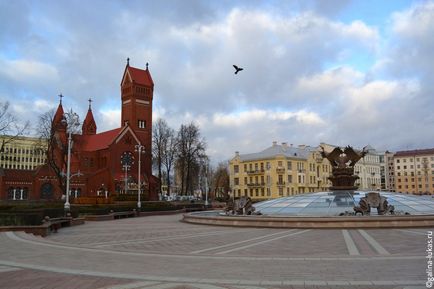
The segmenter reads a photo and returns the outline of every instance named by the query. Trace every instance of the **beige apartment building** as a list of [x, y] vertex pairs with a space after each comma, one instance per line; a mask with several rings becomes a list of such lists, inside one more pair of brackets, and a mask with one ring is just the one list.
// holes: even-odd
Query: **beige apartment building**
[[27, 170], [34, 170], [38, 166], [44, 164], [46, 161], [46, 149], [40, 149], [39, 139], [32, 137], [17, 137], [10, 141], [11, 137], [9, 136], [0, 136], [0, 143], [2, 147], [0, 154], [0, 168], [10, 169]]
[[273, 142], [272, 146], [258, 153], [244, 154], [237, 152], [235, 156], [229, 163], [230, 177], [230, 183], [234, 197], [247, 196], [253, 199], [262, 200], [319, 191], [326, 191], [330, 185], [328, 178], [331, 172], [331, 167], [327, 159], [322, 159], [319, 148], [301, 145], [299, 146], [288, 145], [287, 143], [277, 144], [277, 142]]
[[434, 194], [434, 148], [429, 149], [414, 150], [402, 151], [395, 152], [393, 159], [395, 178], [395, 191], [411, 194]]
[[394, 192], [396, 191], [395, 186], [395, 181], [394, 160], [394, 154], [388, 151], [387, 150], [384, 154], [384, 158], [385, 176], [385, 190]]

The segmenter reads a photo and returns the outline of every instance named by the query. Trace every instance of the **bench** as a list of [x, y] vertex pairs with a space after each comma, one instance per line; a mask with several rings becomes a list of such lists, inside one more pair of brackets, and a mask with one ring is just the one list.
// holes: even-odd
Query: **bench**
[[136, 211], [126, 211], [124, 212], [116, 212], [112, 213], [114, 219], [118, 219], [131, 217], [135, 217], [136, 215]]

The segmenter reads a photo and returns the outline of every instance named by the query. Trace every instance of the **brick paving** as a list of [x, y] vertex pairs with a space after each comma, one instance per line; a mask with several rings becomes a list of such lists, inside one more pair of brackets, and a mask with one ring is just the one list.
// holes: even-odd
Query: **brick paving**
[[133, 288], [166, 289], [183, 288], [215, 289], [310, 288], [424, 288], [426, 262], [424, 254], [426, 243], [425, 229], [410, 228], [405, 230], [347, 230], [360, 255], [350, 255], [341, 230], [323, 230], [244, 228], [218, 227], [188, 224], [180, 222], [182, 215], [155, 216], [99, 222], [88, 222], [84, 225], [62, 229], [56, 234], [43, 238], [18, 232], [0, 233], [0, 288], [57, 288], [122, 289]]

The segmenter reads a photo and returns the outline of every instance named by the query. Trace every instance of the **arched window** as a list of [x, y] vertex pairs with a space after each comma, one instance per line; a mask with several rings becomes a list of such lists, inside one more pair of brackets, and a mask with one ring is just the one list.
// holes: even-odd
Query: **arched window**
[[53, 197], [53, 188], [52, 184], [47, 182], [47, 183], [42, 184], [41, 188], [40, 189], [40, 193], [41, 199], [52, 199]]
[[14, 198], [14, 189], [13, 187], [9, 187], [7, 192], [8, 194], [8, 200], [13, 200]]

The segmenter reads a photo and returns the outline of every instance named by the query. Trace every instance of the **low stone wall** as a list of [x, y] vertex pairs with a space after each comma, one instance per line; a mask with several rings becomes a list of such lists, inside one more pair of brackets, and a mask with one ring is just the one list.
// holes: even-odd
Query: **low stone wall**
[[139, 212], [139, 213], [135, 211], [121, 212], [117, 212], [109, 214], [103, 215], [88, 215], [84, 216], [85, 220], [88, 221], [103, 221], [112, 220], [125, 217], [140, 217], [158, 215], [168, 215], [184, 213], [186, 212], [186, 208], [181, 210], [165, 211], [157, 211]]
[[196, 213], [183, 214], [183, 221], [189, 223], [224, 226], [249, 227], [284, 228], [295, 228], [340, 229], [371, 228], [385, 228], [428, 227], [434, 228], [434, 215], [416, 216], [362, 216], [322, 217], [278, 217], [256, 216], [207, 216]]
[[57, 230], [63, 227], [79, 225], [84, 224], [85, 220], [82, 218], [58, 218], [50, 220], [50, 219], [46, 220], [43, 224], [36, 226], [0, 226], [0, 232], [15, 231], [23, 231], [29, 234], [32, 234], [40, 236], [45, 237], [50, 234], [57, 232]]

